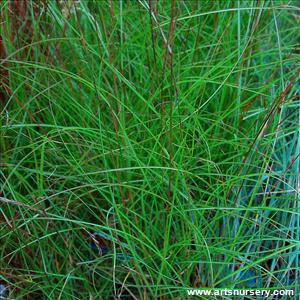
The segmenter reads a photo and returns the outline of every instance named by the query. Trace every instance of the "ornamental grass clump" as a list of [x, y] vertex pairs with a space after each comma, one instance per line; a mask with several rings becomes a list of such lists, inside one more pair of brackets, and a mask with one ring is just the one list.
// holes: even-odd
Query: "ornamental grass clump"
[[1, 82], [0, 189], [0, 271], [1, 297], [14, 299], [186, 299], [188, 288], [267, 289], [293, 289], [295, 299], [299, 298], [300, 207], [299, 188], [300, 119], [299, 80], [299, 8], [295, 1], [25, 1], [22, 5], [13, 0], [1, 2], [0, 43]]

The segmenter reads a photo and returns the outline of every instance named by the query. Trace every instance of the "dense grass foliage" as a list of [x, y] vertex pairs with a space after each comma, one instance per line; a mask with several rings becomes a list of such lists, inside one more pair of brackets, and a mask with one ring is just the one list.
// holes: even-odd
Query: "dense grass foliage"
[[295, 290], [294, 299], [299, 299], [300, 285], [300, 217], [299, 166], [300, 140], [299, 117], [299, 8], [294, 1], [142, 1], [28, 1], [25, 13], [21, 17], [8, 1], [1, 1], [1, 35], [6, 54], [1, 60], [1, 87], [1, 135], [0, 208], [1, 240], [0, 283], [8, 287], [7, 298], [19, 299], [186, 299], [186, 288], [290, 288]]

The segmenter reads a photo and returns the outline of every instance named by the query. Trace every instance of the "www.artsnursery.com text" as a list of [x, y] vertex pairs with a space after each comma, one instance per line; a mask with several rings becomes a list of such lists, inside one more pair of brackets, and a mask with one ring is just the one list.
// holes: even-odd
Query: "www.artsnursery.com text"
[[286, 289], [267, 290], [265, 289], [257, 290], [259, 289], [217, 289], [211, 290], [213, 289], [188, 289], [186, 293], [190, 296], [263, 296], [267, 297], [276, 296], [294, 296], [294, 290]]

